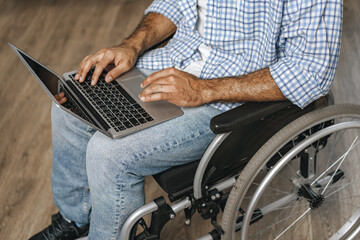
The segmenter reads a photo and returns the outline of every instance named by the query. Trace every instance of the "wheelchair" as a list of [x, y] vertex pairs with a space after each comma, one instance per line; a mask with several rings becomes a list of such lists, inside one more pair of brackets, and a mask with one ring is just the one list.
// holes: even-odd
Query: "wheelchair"
[[[217, 134], [200, 160], [171, 168], [152, 177], [168, 195], [170, 203], [162, 196], [137, 209], [125, 222], [121, 234], [121, 240], [151, 240], [160, 239], [163, 227], [174, 219], [181, 210], [185, 212], [184, 224], [189, 226], [195, 211], [205, 220], [209, 220], [214, 229], [198, 240], [233, 239], [355, 239], [360, 230], [360, 163], [359, 159], [360, 153], [360, 106], [353, 104], [335, 105], [331, 93], [301, 109], [287, 101], [268, 103], [247, 103], [214, 117], [210, 123], [211, 130]], [[144, 216], [151, 216], [151, 224], [146, 223]]]

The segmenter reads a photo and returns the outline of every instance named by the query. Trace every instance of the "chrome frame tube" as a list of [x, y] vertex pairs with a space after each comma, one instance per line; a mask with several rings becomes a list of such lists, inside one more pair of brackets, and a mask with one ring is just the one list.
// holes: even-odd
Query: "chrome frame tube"
[[231, 132], [227, 133], [225, 133], [216, 135], [216, 136], [210, 144], [204, 154], [198, 166], [195, 174], [193, 186], [194, 194], [194, 198], [199, 200], [202, 196], [201, 189], [203, 176], [207, 167], [207, 166], [216, 150]]
[[[130, 215], [124, 224], [121, 231], [120, 239], [124, 240], [128, 240], [130, 236], [131, 230], [138, 220], [142, 218], [142, 217], [155, 211], [159, 209], [155, 202], [151, 202], [139, 208], [134, 212]], [[178, 212], [187, 208], [191, 207], [192, 204], [189, 198], [186, 198], [170, 206], [175, 213], [179, 213]]]
[[132, 228], [140, 218], [144, 216], [157, 210], [158, 208], [158, 206], [154, 203], [156, 202], [151, 202], [147, 204], [146, 204], [139, 208], [128, 217], [123, 226], [121, 232], [120, 239], [125, 240], [129, 239]]
[[[265, 190], [267, 186], [284, 166], [300, 151], [309, 145], [314, 141], [321, 139], [321, 138], [340, 130], [354, 128], [360, 128], [360, 121], [354, 121], [350, 122], [346, 122], [333, 125], [321, 130], [318, 132], [310, 136], [304, 140], [287, 153], [273, 168], [265, 177], [262, 181], [254, 194], [252, 199], [247, 210], [247, 213], [251, 213], [254, 211], [259, 198]], [[245, 214], [245, 216], [242, 227], [241, 232], [241, 239], [246, 240], [247, 236], [248, 226], [250, 222], [252, 214]]]
[[176, 203], [171, 206], [170, 206], [175, 213], [177, 213], [182, 210], [183, 210], [192, 206], [191, 200], [188, 198], [185, 199], [180, 201]]
[[[130, 215], [124, 224], [121, 232], [120, 239], [125, 240], [129, 239], [131, 230], [138, 220], [144, 216], [158, 210], [158, 206], [154, 202], [150, 202], [136, 210], [135, 212]], [[171, 205], [170, 206], [175, 213], [177, 213], [183, 210], [192, 206], [192, 202], [189, 198], [185, 198], [185, 199], [179, 201]], [[235, 178], [230, 178], [211, 187], [210, 189], [217, 189], [220, 191], [224, 190], [228, 188], [232, 187], [235, 181]], [[212, 236], [208, 234], [199, 239], [200, 240], [212, 240]]]
[[236, 180], [236, 179], [237, 178], [233, 177], [231, 178], [230, 178], [226, 180], [220, 182], [212, 186], [211, 186], [209, 190], [217, 189], [217, 190], [221, 191], [231, 187], [235, 184]]
[[198, 240], [213, 240], [212, 236], [209, 234], [206, 235], [202, 237], [197, 239]]
[[349, 237], [348, 236], [347, 240], [352, 240], [357, 239], [355, 238], [359, 235], [360, 231], [360, 225], [354, 230], [356, 231], [353, 231]]
[[273, 202], [266, 206], [260, 209], [261, 213], [264, 215], [265, 215], [286, 205], [297, 199], [298, 197], [297, 193], [292, 193], [274, 202]]

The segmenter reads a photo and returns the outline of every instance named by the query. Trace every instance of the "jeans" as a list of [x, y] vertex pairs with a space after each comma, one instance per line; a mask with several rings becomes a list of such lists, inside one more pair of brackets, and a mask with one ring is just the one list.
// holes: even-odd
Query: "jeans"
[[79, 225], [90, 224], [89, 240], [112, 239], [119, 239], [121, 228], [126, 219], [131, 213], [144, 204], [144, 176], [153, 175], [174, 166], [184, 164], [201, 158], [208, 145], [216, 135], [209, 128], [209, 119], [222, 112], [210, 106], [204, 106], [193, 108], [183, 108], [184, 115], [152, 127], [119, 139], [112, 139], [95, 130], [54, 105], [52, 109], [52, 132], [53, 150], [52, 183], [53, 199], [60, 212], [64, 217], [73, 221]]

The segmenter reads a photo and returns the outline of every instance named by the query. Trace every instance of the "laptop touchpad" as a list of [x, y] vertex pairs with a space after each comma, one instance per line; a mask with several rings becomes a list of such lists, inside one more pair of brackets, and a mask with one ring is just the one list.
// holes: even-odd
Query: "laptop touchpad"
[[132, 93], [137, 100], [139, 95], [143, 89], [140, 86], [142, 82], [145, 78], [144, 76], [140, 75], [135, 77], [134, 77], [124, 80], [121, 81], [122, 85], [126, 87]]

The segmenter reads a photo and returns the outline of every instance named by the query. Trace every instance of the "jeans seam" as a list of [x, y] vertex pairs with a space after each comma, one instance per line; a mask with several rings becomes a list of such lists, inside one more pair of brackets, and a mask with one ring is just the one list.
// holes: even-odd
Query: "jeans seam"
[[84, 223], [88, 223], [89, 221], [88, 217], [89, 218], [88, 214], [89, 214], [88, 208], [89, 204], [89, 186], [86, 186], [84, 192], [83, 210], [83, 217]]
[[117, 198], [116, 198], [115, 217], [113, 229], [113, 235], [111, 238], [112, 240], [116, 240], [116, 238], [118, 234], [120, 228], [119, 227], [120, 221], [121, 207], [124, 203], [123, 199], [124, 194], [122, 194], [123, 190], [123, 184], [119, 173], [115, 176], [116, 180], [116, 194]]

